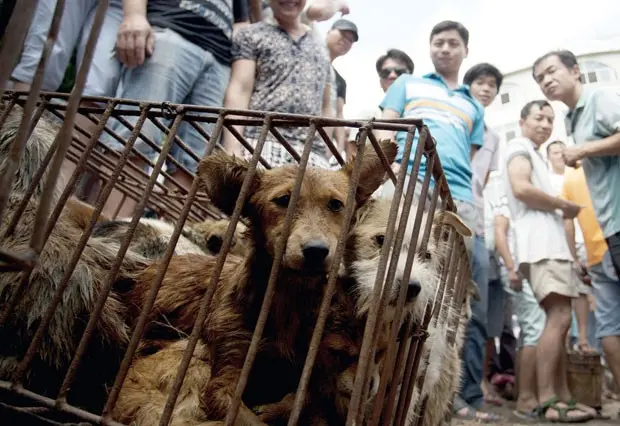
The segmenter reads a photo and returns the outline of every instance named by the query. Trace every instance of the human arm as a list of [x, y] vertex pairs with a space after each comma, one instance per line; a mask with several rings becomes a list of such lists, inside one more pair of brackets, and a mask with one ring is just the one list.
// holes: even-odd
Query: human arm
[[470, 134], [470, 161], [473, 161], [475, 155], [482, 145], [484, 141], [485, 135], [484, 114], [484, 110], [480, 107], [477, 111], [477, 115], [472, 124], [472, 130]]
[[485, 177], [484, 184], [486, 186], [489, 180], [490, 174], [493, 171], [499, 171], [499, 138], [496, 133], [489, 129], [485, 130], [485, 144], [487, 143], [491, 144], [494, 149], [491, 159], [490, 166]]
[[250, 20], [252, 23], [259, 22], [263, 20], [262, 5], [261, 0], [248, 0], [249, 6], [249, 10]]
[[496, 249], [502, 259], [507, 270], [511, 288], [515, 291], [521, 291], [522, 287], [522, 278], [518, 272], [514, 260], [514, 258], [510, 250], [507, 237], [510, 227], [509, 218], [501, 214], [496, 214], [494, 218], [494, 229]]
[[[391, 120], [401, 118], [404, 112], [406, 103], [406, 76], [404, 75], [397, 78], [387, 91], [380, 106], [382, 112], [381, 117], [382, 120]], [[394, 139], [395, 131], [389, 130], [375, 130], [374, 133], [378, 140], [387, 139]]]
[[[225, 94], [224, 103], [224, 108], [231, 109], [247, 109], [249, 105], [252, 93], [254, 88], [256, 63], [252, 60], [248, 59], [239, 59], [232, 62], [231, 73], [231, 77]], [[227, 130], [224, 131], [223, 147], [229, 154], [242, 155], [242, 147], [235, 137]], [[239, 124], [233, 127], [243, 136], [244, 127]]]
[[147, 19], [147, 0], [123, 0], [123, 18], [119, 27], [115, 49], [118, 60], [123, 64], [129, 68], [134, 68], [143, 64], [146, 58], [152, 54], [154, 49], [154, 34], [150, 24]]
[[306, 8], [305, 13], [309, 21], [315, 21], [319, 22], [331, 19], [337, 12], [341, 12], [343, 16], [351, 12], [348, 5], [345, 0], [309, 0], [308, 5]]
[[[256, 42], [253, 37], [252, 28], [246, 28], [241, 30], [233, 36], [233, 44], [231, 52], [233, 60], [231, 68], [231, 75], [224, 99], [224, 107], [232, 109], [248, 109], [254, 88], [256, 68], [257, 46]], [[223, 146], [226, 151], [232, 154], [241, 155], [242, 151], [242, 147], [235, 137], [228, 130], [224, 130]], [[234, 127], [242, 136], [244, 130], [243, 126], [239, 125]]]
[[514, 196], [525, 204], [531, 209], [553, 212], [557, 210], [561, 210], [566, 218], [573, 218], [580, 212], [580, 206], [572, 202], [555, 197], [548, 194], [544, 191], [534, 186], [531, 181], [532, 173], [532, 165], [526, 153], [518, 153], [508, 160], [508, 174], [510, 183]]
[[592, 123], [597, 134], [608, 135], [607, 137], [593, 141], [589, 141], [573, 146], [564, 148], [564, 158], [568, 165], [573, 166], [579, 160], [590, 157], [609, 156], [620, 156], [620, 91], [612, 88], [602, 88], [595, 93], [589, 101], [594, 109], [594, 123]]
[[[335, 137], [339, 151], [341, 152], [345, 150], [346, 148], [345, 128], [342, 126], [336, 127]], [[336, 106], [336, 118], [340, 119], [344, 119], [344, 100], [338, 96]]]

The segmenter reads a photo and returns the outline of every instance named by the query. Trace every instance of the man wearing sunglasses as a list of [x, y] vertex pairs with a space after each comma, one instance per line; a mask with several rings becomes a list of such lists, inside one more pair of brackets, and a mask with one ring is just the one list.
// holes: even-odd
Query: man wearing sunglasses
[[403, 51], [396, 49], [389, 49], [387, 53], [379, 58], [376, 63], [376, 69], [380, 79], [380, 85], [385, 93], [401, 74], [413, 74], [414, 68], [414, 64], [411, 58]]
[[[399, 76], [405, 74], [412, 74], [414, 70], [414, 65], [413, 61], [409, 55], [402, 51], [397, 49], [389, 49], [386, 53], [378, 58], [376, 62], [376, 70], [380, 80], [380, 85], [384, 94]], [[349, 134], [346, 154], [349, 156], [355, 151], [355, 142], [360, 129], [352, 128]], [[379, 108], [375, 108], [363, 111], [359, 116], [364, 119], [377, 118], [381, 118], [382, 112]]]

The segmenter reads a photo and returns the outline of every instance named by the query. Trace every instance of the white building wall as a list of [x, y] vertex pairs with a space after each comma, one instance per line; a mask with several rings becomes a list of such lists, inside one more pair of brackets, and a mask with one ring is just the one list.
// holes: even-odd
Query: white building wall
[[[543, 95], [531, 74], [531, 66], [506, 75], [499, 94], [493, 104], [485, 110], [485, 122], [500, 135], [500, 164], [504, 164], [502, 160], [506, 142], [512, 138], [520, 135], [519, 126], [520, 111], [527, 102], [537, 99], [545, 99]], [[620, 50], [579, 55], [578, 59], [582, 73], [582, 77], [586, 84], [607, 85], [620, 85]], [[556, 114], [554, 130], [549, 141], [560, 139], [571, 145], [573, 140], [568, 140], [564, 120], [568, 108], [560, 102], [551, 102]], [[542, 149], [543, 156], [546, 151]]]

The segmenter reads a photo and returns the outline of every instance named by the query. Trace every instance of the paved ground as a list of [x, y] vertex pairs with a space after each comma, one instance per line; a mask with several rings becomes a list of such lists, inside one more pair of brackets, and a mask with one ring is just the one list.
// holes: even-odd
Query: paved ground
[[[613, 401], [606, 401], [603, 407], [603, 414], [611, 417], [611, 420], [594, 420], [582, 424], [590, 426], [599, 426], [616, 425], [620, 424], [620, 419], [618, 415], [620, 410], [620, 401]], [[543, 422], [537, 423], [530, 423], [520, 420], [511, 414], [514, 407], [514, 403], [508, 402], [506, 406], [498, 408], [489, 409], [503, 417], [503, 421], [495, 424], [503, 426], [519, 424], [540, 425], [546, 425], [551, 424]], [[453, 426], [468, 426], [479, 425], [480, 423], [465, 421], [453, 420], [451, 424]]]

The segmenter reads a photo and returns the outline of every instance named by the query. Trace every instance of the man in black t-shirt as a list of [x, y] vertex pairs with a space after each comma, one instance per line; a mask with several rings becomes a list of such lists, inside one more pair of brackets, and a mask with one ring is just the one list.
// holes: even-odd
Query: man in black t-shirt
[[[346, 55], [349, 51], [354, 43], [359, 39], [357, 27], [353, 22], [345, 19], [338, 19], [332, 26], [326, 37], [326, 41], [332, 65], [336, 58]], [[334, 83], [332, 85], [332, 109], [336, 112], [336, 118], [344, 118], [344, 106], [346, 102], [346, 82], [342, 76], [332, 67], [332, 79]], [[336, 128], [335, 135], [337, 146], [340, 152], [345, 151], [345, 130], [342, 126]]]
[[[248, 22], [248, 0], [147, 0], [139, 0], [126, 9], [117, 40], [116, 54], [124, 65], [117, 97], [149, 101], [161, 101], [219, 107], [223, 104], [224, 95], [230, 76], [233, 24]], [[197, 166], [196, 160], [176, 143], [172, 148], [171, 154], [176, 161], [166, 162], [167, 172], [187, 190], [191, 186], [192, 176], [184, 170], [194, 172]], [[182, 123], [177, 134], [199, 159], [204, 155], [206, 142], [199, 132], [187, 123]], [[161, 147], [165, 139], [164, 134], [148, 119], [141, 132]], [[134, 147], [154, 163], [159, 154], [139, 137]], [[113, 119], [113, 127], [125, 140], [129, 138], [131, 131]], [[103, 142], [114, 150], [122, 150], [123, 146], [113, 138], [106, 137]], [[131, 215], [135, 206], [133, 202], [122, 207], [120, 216]], [[112, 211], [117, 207], [119, 201], [111, 198], [106, 206]], [[147, 172], [148, 165], [134, 157], [134, 163]], [[203, 128], [209, 133], [213, 124], [202, 123]], [[137, 122], [137, 117], [126, 117], [132, 125]]]

